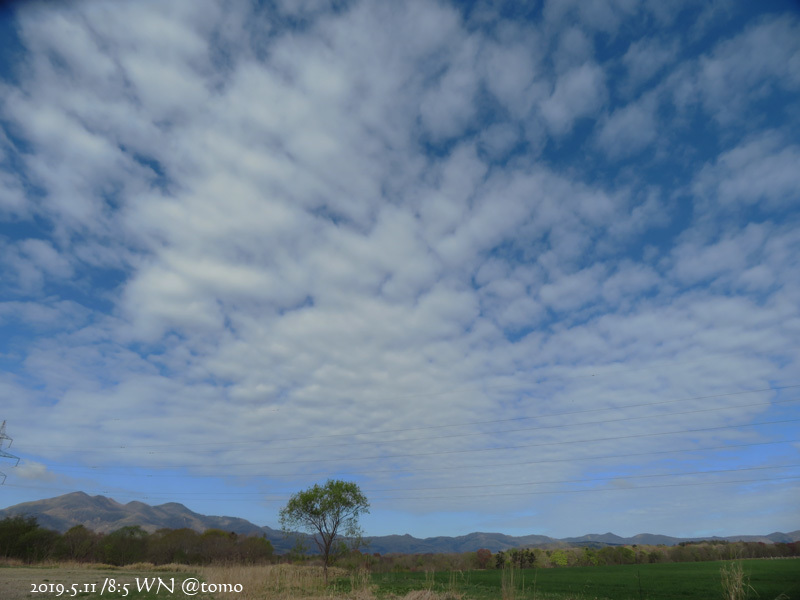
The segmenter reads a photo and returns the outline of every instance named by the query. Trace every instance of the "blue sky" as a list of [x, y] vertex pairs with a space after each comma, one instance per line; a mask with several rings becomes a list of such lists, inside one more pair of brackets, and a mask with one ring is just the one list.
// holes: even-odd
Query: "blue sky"
[[2, 506], [78, 490], [155, 504], [176, 500], [201, 513], [232, 515], [277, 528], [277, 512], [291, 493], [333, 476], [357, 481], [373, 503], [366, 534], [457, 535], [477, 531], [568, 536], [593, 532], [727, 535], [800, 529], [800, 354], [800, 14], [794, 2], [574, 1], [518, 3], [386, 2], [85, 2], [12, 4], [0, 17], [0, 414], [22, 463], [3, 460]]

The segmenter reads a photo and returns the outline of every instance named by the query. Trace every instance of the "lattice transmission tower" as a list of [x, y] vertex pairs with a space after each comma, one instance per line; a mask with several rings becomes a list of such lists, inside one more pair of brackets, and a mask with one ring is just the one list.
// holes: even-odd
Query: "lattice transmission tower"
[[[8, 440], [8, 448], [10, 448], [14, 440], [6, 434], [6, 421], [4, 420], [0, 426], [0, 457], [2, 457], [16, 460], [15, 466], [17, 466], [21, 458], [3, 450], [4, 441]], [[5, 473], [0, 472], [0, 477], [2, 477], [1, 485], [5, 482], [6, 477]]]

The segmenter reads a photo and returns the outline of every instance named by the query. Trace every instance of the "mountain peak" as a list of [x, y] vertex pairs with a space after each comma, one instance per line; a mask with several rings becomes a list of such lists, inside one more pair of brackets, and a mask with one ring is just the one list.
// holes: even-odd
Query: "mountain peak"
[[[107, 534], [124, 526], [137, 525], [150, 532], [165, 528], [172, 529], [190, 528], [201, 533], [209, 528], [249, 535], [265, 535], [279, 553], [290, 551], [294, 541], [287, 540], [282, 531], [256, 525], [244, 519], [234, 517], [201, 515], [192, 511], [182, 504], [173, 502], [152, 506], [138, 500], [123, 504], [101, 495], [90, 496], [80, 490], [57, 497], [19, 504], [0, 511], [0, 519], [21, 515], [35, 516], [42, 527], [64, 532], [76, 525], [83, 525], [92, 530]], [[494, 552], [508, 549], [538, 546], [561, 547], [572, 545], [621, 545], [625, 544], [656, 545], [661, 544], [672, 546], [684, 541], [694, 541], [702, 538], [680, 538], [647, 533], [624, 538], [611, 532], [559, 539], [541, 535], [512, 536], [500, 533], [476, 532], [454, 537], [442, 536], [420, 539], [408, 534], [367, 537], [370, 552], [389, 553], [421, 553], [472, 552], [484, 547]], [[800, 529], [789, 533], [775, 532], [766, 536], [732, 536], [720, 539], [735, 540], [750, 540], [770, 542], [789, 542], [800, 541]]]

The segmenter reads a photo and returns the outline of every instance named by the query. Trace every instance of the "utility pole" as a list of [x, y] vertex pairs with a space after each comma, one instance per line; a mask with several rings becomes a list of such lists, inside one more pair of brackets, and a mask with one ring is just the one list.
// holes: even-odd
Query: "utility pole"
[[[8, 448], [10, 448], [12, 443], [13, 443], [13, 439], [6, 434], [6, 421], [4, 420], [0, 426], [0, 457], [10, 458], [16, 460], [15, 466], [17, 466], [20, 460], [20, 458], [10, 453], [3, 450], [3, 442], [8, 439]], [[5, 473], [0, 472], [0, 476], [2, 476], [2, 481], [0, 484], [1, 486], [5, 481], [6, 477]]]

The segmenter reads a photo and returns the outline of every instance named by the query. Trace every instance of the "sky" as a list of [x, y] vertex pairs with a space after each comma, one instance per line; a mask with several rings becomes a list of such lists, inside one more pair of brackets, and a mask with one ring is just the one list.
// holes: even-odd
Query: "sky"
[[331, 478], [357, 482], [372, 506], [362, 521], [365, 535], [456, 536], [478, 531], [562, 537], [604, 532], [682, 536], [757, 534], [800, 529], [800, 10], [796, 2], [622, 0], [518, 2], [279, 0], [268, 2], [188, 0], [170, 1], [11, 2], [0, 11], [0, 413], [21, 463], [0, 457], [2, 507], [76, 491], [157, 505], [177, 501], [202, 514], [235, 516], [278, 529], [278, 512], [292, 494]]

